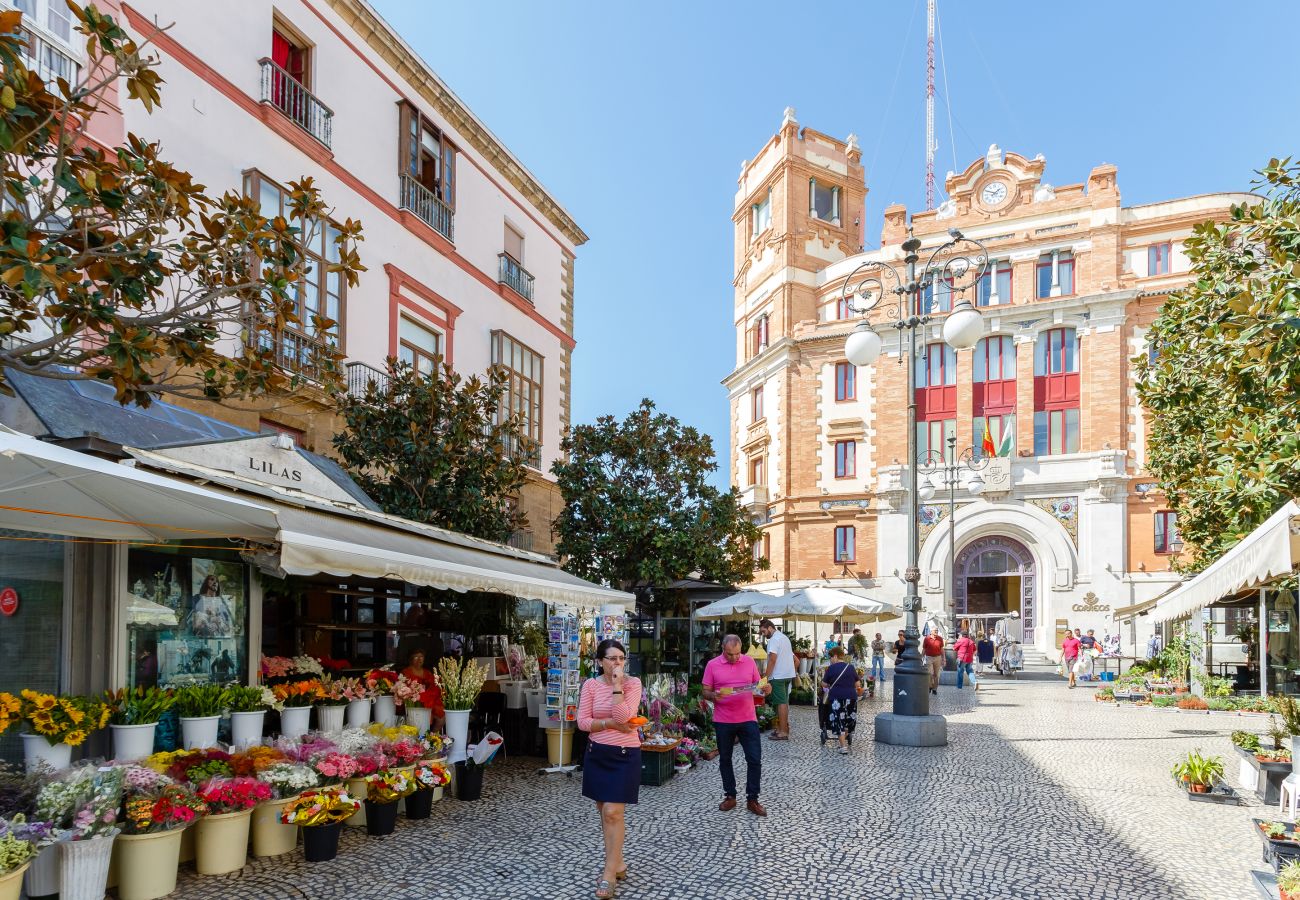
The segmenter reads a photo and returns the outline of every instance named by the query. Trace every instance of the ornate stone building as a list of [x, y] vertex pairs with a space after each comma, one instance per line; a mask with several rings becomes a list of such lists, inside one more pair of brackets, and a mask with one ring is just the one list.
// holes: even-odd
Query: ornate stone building
[[[1113, 610], [1153, 598], [1178, 580], [1169, 565], [1180, 546], [1174, 520], [1144, 468], [1144, 415], [1137, 399], [1132, 359], [1150, 352], [1145, 335], [1165, 296], [1189, 278], [1182, 243], [1198, 222], [1226, 218], [1230, 205], [1249, 195], [1211, 194], [1128, 207], [1122, 205], [1115, 165], [1098, 165], [1083, 182], [1056, 187], [1043, 181], [1046, 162], [997, 148], [945, 180], [947, 198], [936, 210], [912, 213], [899, 204], [885, 209], [880, 248], [864, 252], [866, 178], [856, 137], [841, 141], [800, 126], [789, 109], [778, 133], [741, 170], [734, 211], [736, 368], [727, 378], [732, 425], [730, 476], [765, 535], [755, 550], [772, 564], [753, 587], [777, 592], [820, 582], [894, 602], [902, 601], [907, 542], [907, 371], [883, 305], [871, 314], [886, 348], [874, 366], [855, 368], [844, 359], [844, 342], [859, 321], [840, 298], [846, 278], [862, 262], [881, 261], [900, 267], [910, 221], [923, 263], [954, 227], [988, 247], [991, 263], [970, 297], [985, 318], [985, 336], [972, 351], [955, 352], [942, 343], [941, 328], [953, 294], [942, 281], [925, 298], [934, 317], [919, 343], [916, 371], [918, 452], [941, 451], [954, 435], [957, 451], [981, 448], [986, 429], [999, 453], [982, 473], [988, 488], [978, 495], [956, 488], [954, 534], [949, 531], [947, 490], [921, 506], [920, 590], [927, 612], [941, 612], [949, 596], [957, 613], [1019, 611], [1026, 643], [1049, 651], [1064, 624], [1115, 632]], [[1146, 640], [1140, 627], [1122, 638]]]

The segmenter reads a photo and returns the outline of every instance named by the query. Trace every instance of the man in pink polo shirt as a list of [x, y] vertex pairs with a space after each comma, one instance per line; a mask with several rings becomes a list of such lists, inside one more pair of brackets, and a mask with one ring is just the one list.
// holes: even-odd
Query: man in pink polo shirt
[[[754, 690], [761, 678], [754, 659], [743, 654], [740, 638], [735, 635], [727, 635], [722, 642], [722, 654], [708, 662], [703, 675], [703, 697], [714, 703], [714, 724], [720, 756], [719, 765], [725, 796], [719, 807], [722, 812], [735, 809], [737, 789], [733, 763], [734, 743], [740, 742], [747, 764], [746, 782], [747, 810], [759, 816], [766, 816], [766, 809], [758, 802], [761, 773], [761, 739], [755, 711]], [[762, 687], [763, 695], [771, 691], [770, 684]]]

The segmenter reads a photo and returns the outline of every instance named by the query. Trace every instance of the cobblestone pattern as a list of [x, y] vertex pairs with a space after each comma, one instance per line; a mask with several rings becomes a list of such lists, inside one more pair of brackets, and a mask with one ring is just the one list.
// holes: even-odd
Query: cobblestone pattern
[[[1149, 900], [1227, 900], [1252, 896], [1248, 870], [1258, 866], [1260, 848], [1248, 818], [1262, 813], [1257, 803], [1232, 808], [1191, 802], [1182, 797], [1167, 774], [1175, 759], [1193, 747], [1223, 755], [1231, 782], [1237, 768], [1227, 735], [1236, 727], [1263, 732], [1267, 721], [1120, 708], [1093, 702], [1091, 690], [1068, 691], [1054, 680], [986, 681], [979, 694], [944, 687], [932, 707], [949, 717], [949, 747], [908, 749], [873, 743], [870, 717], [888, 703], [887, 697], [865, 702], [852, 756], [817, 747], [814, 715], [796, 707], [790, 743], [763, 742], [765, 820], [738, 809], [724, 814], [715, 809], [721, 793], [715, 762], [708, 762], [658, 788], [642, 788], [642, 802], [629, 810], [627, 856], [632, 878], [619, 888], [619, 897], [652, 900], [863, 897], [974, 900]], [[183, 865], [178, 896], [190, 898], [318, 898], [322, 900], [399, 900], [409, 898], [566, 900], [591, 896], [599, 871], [602, 845], [594, 807], [580, 796], [580, 776], [536, 775], [536, 759], [515, 758], [492, 767], [479, 804], [443, 799], [427, 822], [400, 821], [396, 835], [376, 839], [346, 828], [338, 860], [307, 865], [298, 854], [251, 863], [233, 877], [199, 877]]]

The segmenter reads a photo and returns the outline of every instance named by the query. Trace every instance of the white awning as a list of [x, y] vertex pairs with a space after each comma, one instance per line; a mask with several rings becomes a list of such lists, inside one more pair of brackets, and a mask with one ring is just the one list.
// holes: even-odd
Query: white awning
[[6, 430], [0, 430], [0, 528], [95, 539], [146, 542], [240, 539], [268, 542], [274, 538], [278, 528], [274, 513], [261, 504], [64, 448]]
[[1155, 623], [1184, 617], [1225, 597], [1293, 571], [1300, 558], [1300, 506], [1293, 500], [1288, 502], [1265, 522], [1198, 575], [1163, 596], [1150, 614]]
[[359, 519], [278, 504], [276, 512], [280, 522], [278, 567], [286, 574], [303, 575], [323, 574], [397, 580], [438, 589], [502, 593], [525, 599], [595, 608], [614, 603], [629, 609], [634, 608], [635, 595], [597, 585], [565, 572], [556, 565], [529, 560], [510, 553], [481, 548], [441, 540], [436, 537], [367, 522]]
[[853, 624], [886, 621], [903, 616], [903, 610], [884, 602], [833, 588], [810, 587], [779, 595], [774, 595], [752, 590], [747, 590], [713, 602], [695, 612], [696, 618], [722, 618], [738, 616], [753, 618], [777, 618], [819, 622], [833, 622], [837, 620]]

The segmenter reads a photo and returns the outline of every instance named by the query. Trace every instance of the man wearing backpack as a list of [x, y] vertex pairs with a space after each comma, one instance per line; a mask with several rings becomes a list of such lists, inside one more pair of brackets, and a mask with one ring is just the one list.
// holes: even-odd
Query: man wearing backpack
[[944, 664], [944, 638], [936, 631], [932, 631], [923, 638], [922, 646], [926, 665], [930, 674], [930, 693], [937, 695], [941, 672]]

